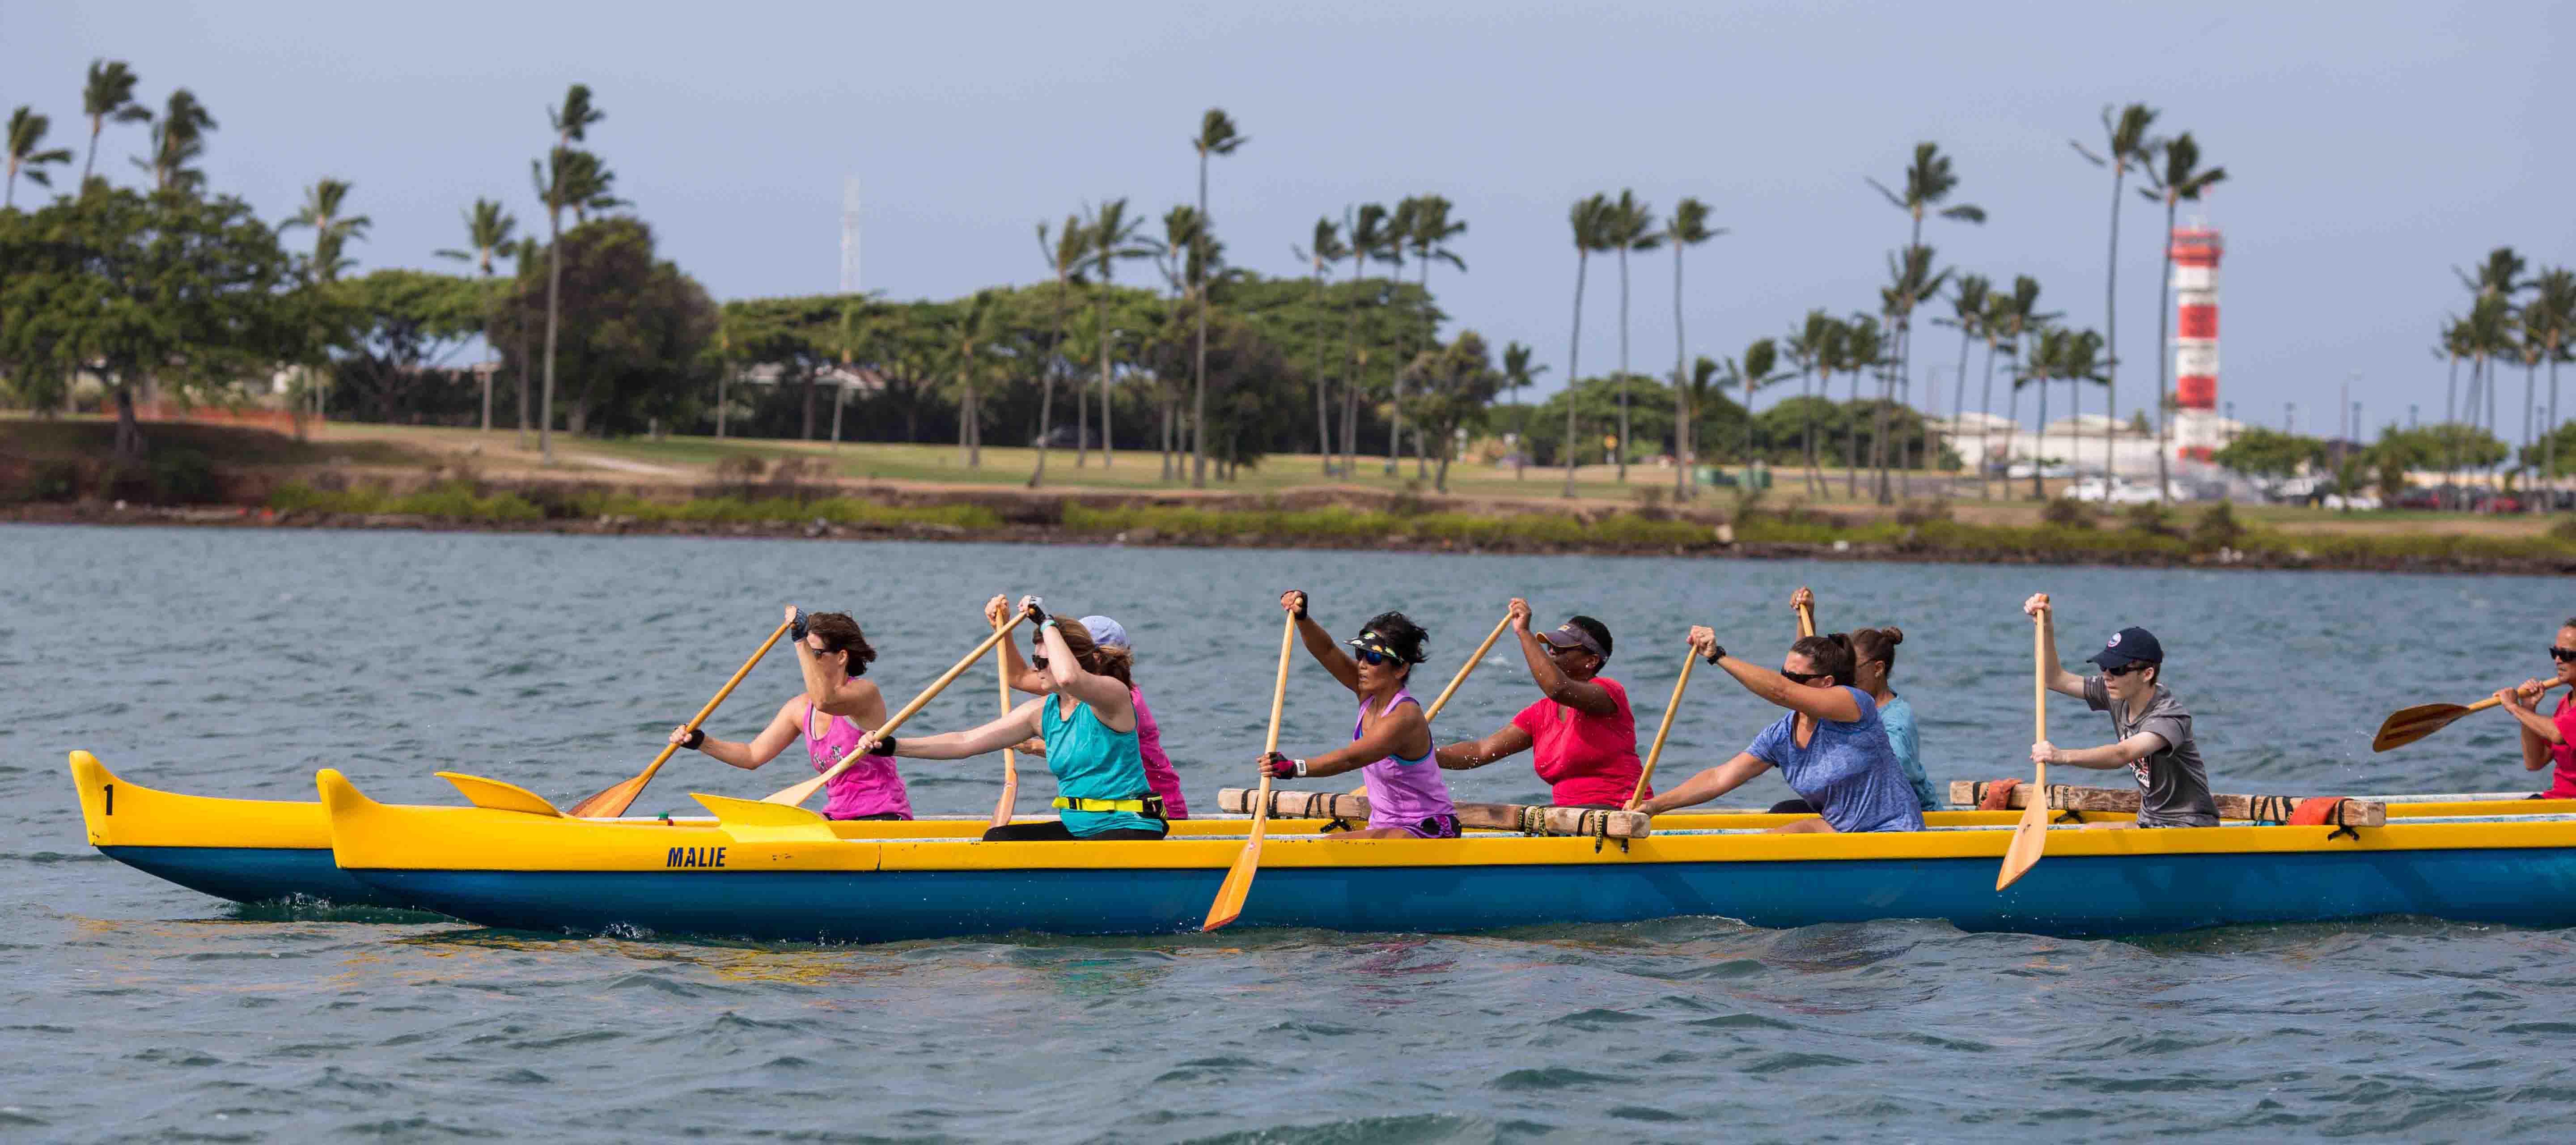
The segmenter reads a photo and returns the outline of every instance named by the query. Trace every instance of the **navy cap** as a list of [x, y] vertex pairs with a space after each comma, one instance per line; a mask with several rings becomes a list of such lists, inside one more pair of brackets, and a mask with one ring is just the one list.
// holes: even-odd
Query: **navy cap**
[[2160, 643], [2151, 633], [2141, 627], [2129, 627], [2112, 634], [2102, 650], [2089, 658], [2090, 662], [2105, 668], [2114, 668], [2133, 663], [2143, 663], [2160, 666], [2164, 658]]

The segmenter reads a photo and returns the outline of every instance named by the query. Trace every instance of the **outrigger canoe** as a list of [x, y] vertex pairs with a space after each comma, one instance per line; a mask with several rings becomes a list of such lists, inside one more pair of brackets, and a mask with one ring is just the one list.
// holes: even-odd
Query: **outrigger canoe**
[[[2534, 926], [2576, 925], [2576, 815], [2527, 811], [2517, 816], [2427, 816], [2376, 826], [2247, 826], [2147, 831], [2051, 830], [2045, 860], [2003, 893], [1993, 887], [2010, 828], [1970, 826], [1913, 833], [1772, 835], [1746, 830], [1665, 827], [1635, 840], [1494, 835], [1354, 844], [1273, 833], [1238, 926], [1452, 933], [1541, 924], [1632, 922], [1679, 916], [1722, 916], [1765, 927], [1931, 917], [1965, 928], [2075, 936], [2148, 934], [2230, 924], [2327, 921], [2397, 914]], [[1194, 930], [1240, 846], [1231, 838], [1198, 835], [1150, 842], [982, 842], [921, 832], [863, 839], [805, 810], [700, 795], [715, 821], [672, 825], [574, 819], [490, 808], [416, 808], [378, 803], [327, 769], [318, 778], [337, 863], [348, 875], [393, 897], [484, 925], [531, 930], [613, 931], [867, 942], [1033, 931], [1072, 934], [1159, 934]], [[1762, 827], [1767, 816], [1728, 817]]]

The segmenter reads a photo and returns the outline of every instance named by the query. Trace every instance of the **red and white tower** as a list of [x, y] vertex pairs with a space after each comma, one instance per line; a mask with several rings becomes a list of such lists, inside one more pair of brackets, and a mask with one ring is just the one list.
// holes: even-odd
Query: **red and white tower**
[[2219, 265], [2224, 245], [2217, 230], [2192, 224], [2172, 230], [2170, 252], [2177, 309], [2173, 354], [2176, 385], [2175, 447], [2177, 456], [2206, 460], [2225, 443], [2217, 411], [2219, 310], [2218, 306]]

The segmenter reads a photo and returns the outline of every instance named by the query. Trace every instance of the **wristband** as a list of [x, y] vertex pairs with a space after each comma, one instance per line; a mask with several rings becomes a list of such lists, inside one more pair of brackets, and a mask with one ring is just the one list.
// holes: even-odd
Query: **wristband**
[[1311, 598], [1304, 590], [1291, 590], [1297, 593], [1299, 602], [1293, 613], [1296, 618], [1302, 620], [1308, 618], [1308, 605]]
[[681, 746], [693, 750], [702, 750], [702, 746], [708, 737], [702, 728], [691, 728], [681, 742]]
[[1727, 654], [1725, 649], [1721, 646], [1716, 646], [1706, 657], [1706, 662], [1715, 665]]
[[1293, 764], [1294, 776], [1298, 778], [1306, 778], [1308, 773], [1308, 765], [1305, 759], [1294, 759]]
[[898, 740], [893, 737], [884, 737], [878, 741], [874, 754], [890, 757], [894, 756]]

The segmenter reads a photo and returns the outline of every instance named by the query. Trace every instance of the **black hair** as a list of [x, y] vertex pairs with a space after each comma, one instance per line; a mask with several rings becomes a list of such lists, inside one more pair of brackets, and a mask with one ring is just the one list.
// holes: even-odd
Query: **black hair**
[[1389, 611], [1371, 618], [1363, 627], [1363, 633], [1374, 633], [1387, 648], [1409, 665], [1423, 663], [1428, 658], [1424, 650], [1428, 637], [1428, 632], [1399, 611]]
[[1594, 618], [1582, 615], [1577, 615], [1570, 618], [1567, 623], [1581, 629], [1591, 636], [1598, 644], [1604, 657], [1609, 656], [1614, 648], [1610, 630], [1606, 625]]
[[1855, 660], [1851, 638], [1839, 632], [1802, 637], [1792, 645], [1791, 652], [1806, 657], [1817, 671], [1829, 674], [1837, 685], [1850, 686], [1854, 683]]
[[848, 653], [846, 664], [847, 674], [852, 677], [864, 676], [868, 663], [877, 658], [877, 651], [866, 641], [860, 626], [846, 613], [827, 612], [809, 614], [806, 619], [808, 632], [821, 638], [826, 646], [824, 652], [844, 651]]

